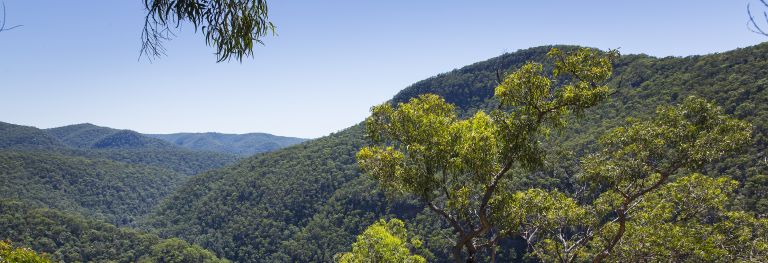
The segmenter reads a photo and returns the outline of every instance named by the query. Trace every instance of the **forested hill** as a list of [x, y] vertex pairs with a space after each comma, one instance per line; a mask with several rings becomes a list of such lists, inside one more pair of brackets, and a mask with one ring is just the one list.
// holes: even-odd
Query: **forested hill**
[[76, 212], [113, 223], [117, 225], [130, 225], [137, 218], [145, 214], [164, 197], [185, 180], [186, 176], [166, 169], [150, 166], [128, 164], [100, 158], [87, 158], [53, 153], [35, 152], [20, 152], [0, 151], [0, 199], [12, 199], [35, 205]]
[[0, 149], [14, 148], [21, 149], [47, 149], [65, 147], [58, 139], [44, 131], [30, 126], [24, 126], [1, 122], [0, 123]]
[[[0, 200], [0, 239], [7, 240], [46, 254], [57, 262], [212, 262], [227, 262], [217, 258], [214, 254], [207, 250], [178, 239], [162, 239], [155, 235], [129, 229], [119, 228], [103, 222], [72, 213], [44, 208], [37, 208], [16, 201]], [[34, 262], [32, 261], [16, 261], [12, 260], [8, 262]]]
[[160, 140], [143, 136], [135, 132], [88, 125], [78, 125], [48, 130], [0, 122], [0, 240], [9, 240], [16, 244], [51, 254], [54, 259], [66, 262], [105, 261], [134, 262], [139, 259], [153, 261], [162, 260], [165, 254], [162, 250], [181, 249], [189, 256], [215, 259], [211, 253], [178, 240], [162, 240], [156, 236], [131, 230], [121, 229], [115, 226], [132, 226], [161, 200], [195, 173], [221, 167], [237, 160], [237, 156], [217, 153], [186, 150]]
[[67, 145], [71, 147], [85, 149], [91, 148], [94, 149], [167, 149], [176, 147], [173, 144], [157, 139], [146, 136], [134, 131], [128, 130], [119, 130], [86, 123], [48, 129], [46, 130]]
[[208, 133], [185, 133], [163, 134], [146, 134], [146, 136], [161, 139], [187, 149], [196, 150], [208, 151], [233, 154], [241, 156], [249, 156], [254, 154], [272, 151], [306, 141], [307, 139], [280, 136], [264, 133], [228, 134], [210, 132]]
[[146, 165], [167, 169], [187, 175], [192, 175], [232, 163], [242, 158], [233, 154], [185, 149], [159, 139], [149, 137], [130, 130], [120, 130], [88, 124], [79, 124], [43, 130], [33, 127], [0, 122], [0, 150], [11, 151], [37, 151], [77, 157], [105, 159], [131, 164]]
[[[447, 234], [441, 234], [433, 216], [427, 216], [420, 205], [403, 201], [388, 202], [369, 178], [360, 175], [353, 156], [363, 144], [362, 127], [358, 125], [332, 135], [274, 152], [251, 157], [234, 166], [212, 171], [196, 177], [179, 189], [156, 209], [147, 225], [156, 229], [164, 236], [177, 236], [215, 251], [220, 256], [243, 262], [261, 262], [271, 260], [287, 262], [330, 261], [335, 253], [346, 250], [363, 228], [383, 216], [392, 215], [405, 219], [412, 229], [424, 238], [424, 244], [434, 255], [428, 255], [429, 261], [446, 259]], [[601, 133], [624, 122], [625, 118], [647, 116], [656, 106], [679, 102], [688, 95], [697, 95], [716, 102], [728, 113], [751, 122], [756, 126], [753, 146], [740, 155], [717, 162], [702, 172], [717, 175], [727, 175], [739, 180], [741, 184], [738, 201], [734, 205], [762, 215], [768, 214], [768, 184], [765, 156], [768, 116], [768, 43], [723, 53], [700, 56], [657, 58], [644, 55], [625, 55], [618, 61], [610, 84], [618, 89], [609, 102], [586, 112], [584, 119], [573, 122], [571, 127], [554, 137], [562, 155], [551, 156], [542, 172], [520, 179], [519, 187], [570, 188], [577, 158], [593, 150], [589, 147]], [[551, 47], [537, 47], [503, 55], [421, 81], [405, 89], [394, 97], [394, 101], [401, 102], [423, 93], [437, 93], [456, 105], [465, 113], [488, 108], [495, 104], [492, 97], [497, 71], [510, 72], [528, 61], [537, 61], [551, 67], [545, 55]], [[499, 259], [518, 260], [520, 255], [503, 249]]]

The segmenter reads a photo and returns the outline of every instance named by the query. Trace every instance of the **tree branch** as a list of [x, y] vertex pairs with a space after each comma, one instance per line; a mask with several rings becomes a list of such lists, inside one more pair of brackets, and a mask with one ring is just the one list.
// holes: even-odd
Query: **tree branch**
[[449, 222], [456, 232], [463, 235], [465, 232], [464, 228], [458, 223], [458, 221], [443, 210], [439, 208], [432, 202], [427, 202], [428, 206], [431, 210], [435, 212], [449, 221]]
[[6, 28], [6, 19], [7, 15], [6, 14], [6, 9], [5, 4], [6, 3], [2, 2], [2, 18], [0, 21], [0, 32], [7, 31], [23, 26], [21, 25], [17, 25], [9, 27]]

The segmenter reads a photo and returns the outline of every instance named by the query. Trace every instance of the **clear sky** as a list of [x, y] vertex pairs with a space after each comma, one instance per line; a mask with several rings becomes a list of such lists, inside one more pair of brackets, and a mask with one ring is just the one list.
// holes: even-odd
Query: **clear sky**
[[577, 44], [605, 49], [618, 47], [624, 53], [644, 53], [656, 56], [679, 56], [720, 52], [756, 44], [768, 40], [747, 30], [746, 0], [552, 1], [413, 1], [318, 1], [269, 1], [271, 20], [276, 24], [279, 36], [266, 38], [266, 46], [256, 48], [254, 58], [242, 62], [216, 63], [213, 51], [189, 26], [182, 28], [177, 38], [167, 44], [168, 56], [152, 63], [138, 58], [144, 14], [141, 0], [5, 0], [8, 25], [23, 24], [20, 28], [0, 33], [0, 121], [46, 128], [85, 122], [148, 133], [199, 132], [213, 131], [229, 133], [266, 132], [282, 135], [314, 138], [343, 129], [364, 119], [372, 105], [385, 101], [410, 84], [433, 75], [519, 49], [548, 44]]

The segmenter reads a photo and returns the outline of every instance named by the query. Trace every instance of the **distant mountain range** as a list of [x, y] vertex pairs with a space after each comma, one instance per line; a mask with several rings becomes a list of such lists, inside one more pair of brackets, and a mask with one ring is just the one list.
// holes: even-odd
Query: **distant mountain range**
[[[282, 137], [266, 134], [228, 135], [211, 133], [200, 134], [146, 135], [134, 131], [109, 128], [86, 123], [46, 129], [0, 122], [0, 199], [7, 198], [23, 200], [35, 205], [83, 213], [103, 219], [117, 225], [131, 225], [165, 196], [188, 179], [192, 175], [234, 163], [247, 154], [269, 151], [304, 141], [304, 139]], [[175, 138], [169, 143], [168, 138]]]
[[210, 132], [208, 133], [185, 133], [163, 134], [146, 134], [147, 136], [163, 140], [188, 149], [197, 150], [236, 154], [242, 156], [249, 156], [254, 154], [272, 151], [286, 147], [306, 141], [307, 139], [291, 137], [286, 137], [263, 133], [229, 134]]
[[88, 123], [84, 123], [48, 129], [45, 130], [66, 145], [70, 147], [85, 149], [162, 149], [173, 148], [173, 145], [164, 141], [146, 136], [134, 131], [128, 130], [121, 130], [98, 126]]
[[[279, 149], [306, 140], [263, 134], [229, 135], [212, 133], [199, 134], [145, 135], [134, 131], [109, 128], [86, 123], [46, 129], [0, 122], [0, 240], [11, 240], [50, 254], [56, 254], [55, 259], [73, 262], [84, 261], [104, 261], [135, 262], [137, 258], [152, 258], [153, 247], [172, 244], [186, 251], [191, 251], [210, 258], [214, 254], [177, 239], [164, 240], [154, 235], [114, 226], [134, 226], [154, 207], [169, 194], [196, 174], [232, 164], [246, 155]], [[89, 234], [110, 237], [107, 241]]]

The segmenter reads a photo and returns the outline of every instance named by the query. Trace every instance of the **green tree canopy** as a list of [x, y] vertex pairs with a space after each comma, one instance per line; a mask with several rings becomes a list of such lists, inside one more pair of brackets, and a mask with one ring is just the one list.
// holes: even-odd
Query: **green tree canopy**
[[159, 243], [154, 245], [150, 248], [151, 252], [148, 256], [142, 258], [139, 262], [154, 262], [177, 263], [224, 263], [229, 261], [219, 259], [211, 252], [196, 245], [191, 245], [185, 241], [177, 238], [165, 239]]
[[370, 226], [361, 234], [357, 237], [357, 241], [353, 244], [351, 252], [341, 253], [336, 256], [336, 261], [342, 263], [361, 263], [365, 262], [380, 263], [423, 263], [427, 261], [419, 255], [412, 255], [411, 249], [420, 247], [421, 241], [414, 237], [410, 237], [403, 221], [396, 219], [392, 219], [388, 222], [382, 219]]
[[28, 248], [19, 247], [15, 247], [9, 242], [0, 240], [0, 263], [47, 263], [52, 262], [46, 255], [38, 253]]
[[[556, 61], [550, 78], [545, 75], [541, 64], [531, 62], [506, 77], [496, 89], [495, 95], [500, 103], [497, 109], [488, 114], [481, 111], [466, 120], [459, 120], [454, 107], [435, 95], [423, 95], [396, 106], [387, 103], [374, 107], [365, 124], [368, 136], [376, 145], [362, 148], [357, 155], [358, 161], [363, 170], [379, 180], [382, 186], [393, 193], [412, 195], [421, 199], [428, 207], [447, 221], [456, 233], [452, 254], [457, 261], [461, 260], [463, 250], [468, 261], [475, 261], [478, 252], [494, 247], [499, 240], [511, 234], [497, 227], [491, 219], [493, 209], [488, 203], [499, 195], [498, 187], [508, 183], [513, 169], [532, 171], [542, 164], [545, 152], [539, 141], [550, 132], [564, 127], [568, 114], [580, 114], [609, 96], [609, 88], [603, 84], [610, 77], [612, 69], [611, 61], [619, 54], [613, 50], [604, 54], [595, 50], [583, 48], [569, 55], [554, 48], [547, 54]], [[564, 81], [562, 85], [552, 85], [558, 81]]]
[[735, 187], [734, 182], [726, 178], [711, 178], [696, 174], [685, 177], [681, 176], [738, 150], [751, 141], [752, 125], [726, 115], [719, 107], [695, 96], [687, 98], [680, 105], [659, 107], [654, 117], [641, 120], [629, 120], [628, 125], [608, 131], [600, 140], [602, 150], [583, 159], [581, 163], [583, 172], [577, 179], [589, 187], [577, 193], [562, 193], [556, 190], [530, 189], [522, 191], [515, 190], [513, 179], [540, 170], [548, 149], [543, 142], [551, 132], [564, 128], [568, 115], [583, 116], [586, 110], [604, 100], [609, 94], [608, 87], [600, 84], [610, 77], [613, 52], [603, 54], [586, 48], [569, 55], [554, 49], [548, 54], [556, 60], [551, 77], [544, 75], [542, 65], [529, 63], [505, 78], [494, 92], [500, 106], [489, 114], [481, 111], [464, 120], [458, 118], [453, 106], [436, 95], [423, 95], [395, 107], [387, 103], [374, 107], [366, 123], [367, 134], [375, 144], [360, 150], [357, 156], [362, 169], [377, 179], [382, 187], [393, 194], [416, 197], [453, 228], [453, 256], [456, 261], [475, 262], [484, 256], [493, 260], [498, 242], [506, 237], [519, 237], [527, 241], [532, 256], [545, 261], [574, 262], [687, 260], [702, 261], [738, 260], [745, 261], [765, 261], [764, 221], [742, 212], [725, 210], [728, 195]]

